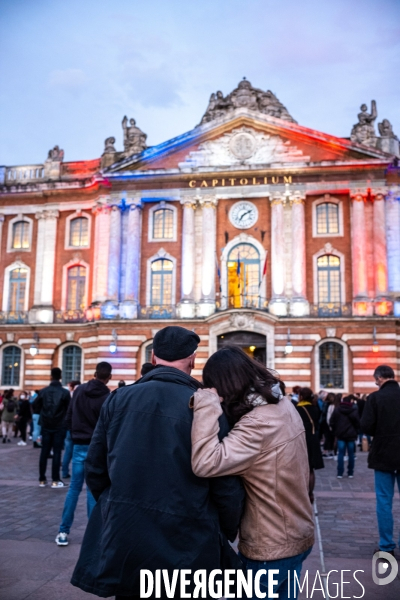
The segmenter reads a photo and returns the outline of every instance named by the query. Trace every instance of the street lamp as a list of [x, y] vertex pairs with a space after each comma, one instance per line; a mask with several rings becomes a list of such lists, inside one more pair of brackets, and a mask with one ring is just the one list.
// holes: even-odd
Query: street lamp
[[33, 335], [34, 341], [29, 350], [31, 356], [34, 357], [37, 355], [38, 351], [39, 338], [39, 334], [36, 332], [35, 331]]
[[115, 329], [113, 329], [112, 332], [112, 341], [110, 342], [109, 349], [110, 353], [114, 354], [117, 350], [117, 334]]
[[291, 342], [290, 335], [290, 329], [288, 329], [286, 345], [285, 344], [285, 349], [284, 351], [285, 355], [288, 355], [292, 353], [293, 351], [293, 346]]

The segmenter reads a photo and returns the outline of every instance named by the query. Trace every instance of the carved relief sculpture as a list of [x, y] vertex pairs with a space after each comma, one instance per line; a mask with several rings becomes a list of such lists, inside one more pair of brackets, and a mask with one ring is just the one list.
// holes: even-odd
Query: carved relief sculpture
[[147, 136], [141, 129], [137, 127], [134, 119], [130, 119], [128, 127], [128, 119], [125, 115], [122, 122], [122, 126], [124, 134], [124, 153], [127, 155], [140, 153], [147, 148], [146, 142]]

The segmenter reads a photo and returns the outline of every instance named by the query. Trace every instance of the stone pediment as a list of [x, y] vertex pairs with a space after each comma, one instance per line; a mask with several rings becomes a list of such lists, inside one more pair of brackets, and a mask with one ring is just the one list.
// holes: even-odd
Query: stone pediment
[[231, 167], [243, 165], [261, 166], [276, 163], [302, 163], [310, 161], [310, 156], [306, 156], [298, 147], [289, 140], [284, 140], [278, 135], [257, 131], [251, 128], [243, 126], [223, 135], [219, 138], [201, 143], [197, 149], [189, 152], [184, 161], [179, 163], [179, 168], [183, 170], [207, 167]]

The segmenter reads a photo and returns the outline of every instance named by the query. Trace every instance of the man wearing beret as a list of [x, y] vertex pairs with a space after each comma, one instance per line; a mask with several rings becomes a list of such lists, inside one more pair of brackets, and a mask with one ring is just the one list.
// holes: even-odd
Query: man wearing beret
[[[88, 524], [78, 561], [71, 582], [85, 591], [103, 597], [116, 596], [116, 600], [140, 597], [140, 570], [168, 570], [171, 579], [173, 569], [210, 570], [226, 567], [226, 539], [235, 540], [244, 502], [244, 490], [238, 477], [225, 477], [210, 479], [196, 477], [191, 470], [191, 441], [192, 411], [189, 406], [190, 397], [202, 385], [190, 376], [195, 362], [195, 355], [200, 339], [197, 334], [182, 327], [170, 326], [157, 332], [153, 341], [153, 369], [134, 384], [114, 391], [103, 406], [86, 460], [86, 482], [97, 502]], [[220, 438], [230, 431], [224, 414], [220, 420]], [[180, 597], [179, 585], [175, 597]]]

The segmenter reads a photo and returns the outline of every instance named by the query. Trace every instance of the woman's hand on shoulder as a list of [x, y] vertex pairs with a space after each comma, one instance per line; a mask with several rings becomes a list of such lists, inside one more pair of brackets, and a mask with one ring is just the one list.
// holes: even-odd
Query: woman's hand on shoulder
[[191, 399], [190, 405], [192, 408], [199, 404], [199, 402], [203, 402], [203, 404], [213, 404], [217, 398], [220, 403], [224, 400], [218, 394], [217, 390], [214, 388], [204, 388], [199, 390], [195, 392]]

